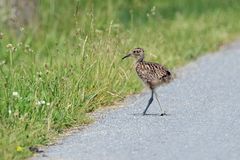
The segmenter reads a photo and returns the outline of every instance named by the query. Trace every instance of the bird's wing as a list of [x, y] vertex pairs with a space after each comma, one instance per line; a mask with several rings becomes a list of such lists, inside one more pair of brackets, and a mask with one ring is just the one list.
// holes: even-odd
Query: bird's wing
[[136, 70], [139, 77], [145, 82], [149, 82], [157, 80], [164, 80], [164, 78], [172, 76], [169, 70], [160, 64], [156, 63], [148, 62], [141, 62], [143, 63], [139, 63], [136, 67]]

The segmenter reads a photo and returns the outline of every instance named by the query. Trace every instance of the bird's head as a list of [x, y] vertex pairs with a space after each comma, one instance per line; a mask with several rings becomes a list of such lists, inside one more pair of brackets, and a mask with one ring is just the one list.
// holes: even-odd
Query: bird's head
[[144, 56], [144, 50], [141, 48], [136, 48], [134, 49], [127, 54], [127, 55], [122, 58], [123, 59], [124, 59], [131, 56], [132, 57], [133, 57], [138, 60], [143, 60]]

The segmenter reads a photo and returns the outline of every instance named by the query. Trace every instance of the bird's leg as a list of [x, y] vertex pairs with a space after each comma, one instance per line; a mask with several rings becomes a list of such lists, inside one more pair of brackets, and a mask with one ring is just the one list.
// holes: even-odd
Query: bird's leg
[[158, 96], [156, 92], [154, 91], [155, 96], [160, 107], [162, 114], [161, 112], [161, 116], [167, 115], [165, 111], [163, 109], [158, 98]]
[[154, 91], [155, 90], [151, 89], [151, 96], [147, 105], [147, 106], [144, 111], [143, 114], [144, 116], [146, 113], [146, 112], [148, 109], [153, 100], [153, 95]]

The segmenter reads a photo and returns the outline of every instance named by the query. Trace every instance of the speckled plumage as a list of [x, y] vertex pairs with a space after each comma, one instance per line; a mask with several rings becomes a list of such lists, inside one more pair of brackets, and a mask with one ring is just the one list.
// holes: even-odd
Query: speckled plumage
[[171, 74], [169, 70], [168, 70], [163, 66], [161, 64], [149, 62], [141, 61], [142, 62], [137, 62], [135, 66], [136, 71], [138, 75], [146, 85], [147, 85], [151, 88], [154, 88], [161, 84], [170, 82], [171, 78]]
[[[145, 115], [148, 108], [152, 102], [153, 100], [153, 95], [155, 94], [157, 100], [162, 111], [163, 111], [159, 101], [157, 97], [158, 97], [156, 92], [154, 90], [156, 87], [162, 84], [170, 82], [172, 79], [172, 75], [170, 71], [165, 67], [162, 65], [157, 63], [149, 62], [144, 61], [144, 50], [141, 48], [135, 48], [134, 50], [130, 52], [125, 56], [121, 59], [124, 59], [131, 56], [135, 58], [136, 60], [135, 68], [138, 75], [143, 82], [151, 89], [152, 93], [147, 106], [143, 113], [143, 115]], [[166, 113], [164, 112], [160, 115], [165, 115]]]

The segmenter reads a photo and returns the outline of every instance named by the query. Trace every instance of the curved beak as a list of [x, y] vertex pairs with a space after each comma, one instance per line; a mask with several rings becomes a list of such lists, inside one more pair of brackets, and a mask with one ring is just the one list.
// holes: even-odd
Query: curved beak
[[122, 60], [132, 55], [130, 54], [132, 53], [128, 53], [127, 55], [122, 58]]

